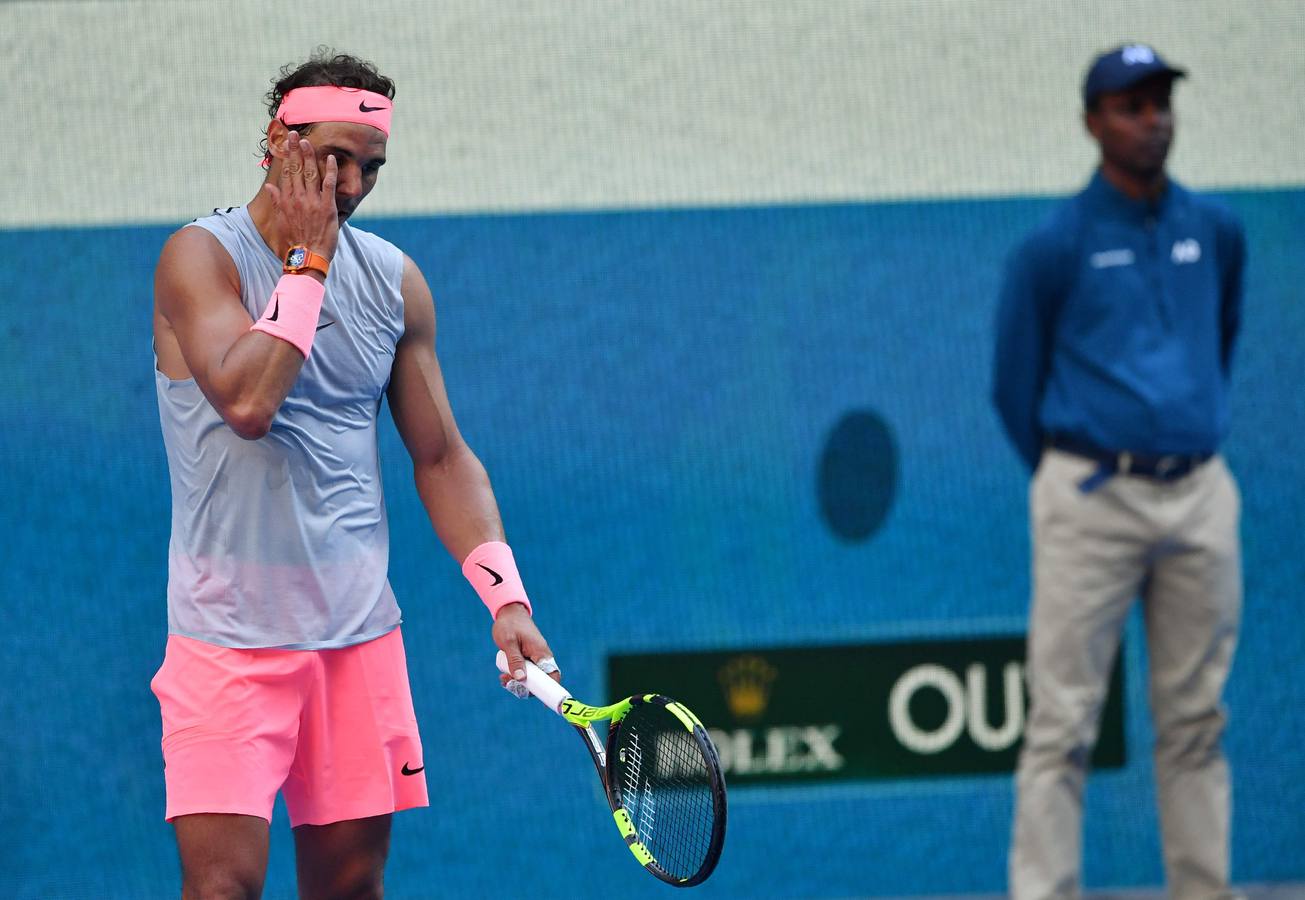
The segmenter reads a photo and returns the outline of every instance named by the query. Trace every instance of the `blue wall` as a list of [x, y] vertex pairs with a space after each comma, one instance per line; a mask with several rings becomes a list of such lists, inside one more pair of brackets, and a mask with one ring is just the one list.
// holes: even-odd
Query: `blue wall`
[[[379, 220], [363, 224], [408, 250], [436, 291], [441, 359], [460, 426], [489, 469], [539, 618], [578, 696], [600, 696], [606, 653], [1002, 633], [1023, 627], [1027, 598], [1026, 476], [1001, 437], [987, 400], [994, 295], [1005, 251], [1048, 210], [1050, 199]], [[0, 894], [9, 897], [148, 897], [175, 894], [178, 881], [170, 829], [164, 825], [158, 711], [147, 684], [162, 656], [169, 496], [152, 383], [149, 337], [152, 267], [169, 228], [0, 231], [0, 586], [9, 625], [0, 631]], [[434, 808], [398, 816], [390, 875], [391, 896], [492, 895], [577, 896], [598, 882], [562, 872], [568, 854], [618, 878], [628, 896], [655, 896], [665, 889], [639, 873], [615, 838], [576, 740], [534, 704], [516, 704], [496, 686], [486, 615], [425, 523], [401, 445], [388, 425], [382, 437], [393, 537], [392, 580], [401, 602], [418, 714], [425, 730]], [[1235, 787], [1234, 875], [1242, 882], [1305, 877], [1305, 767], [1298, 683], [1305, 670], [1301, 614], [1305, 385], [1305, 191], [1237, 192], [1226, 197], [1247, 223], [1252, 265], [1227, 454], [1242, 483], [1247, 596], [1241, 646], [1228, 694]], [[843, 896], [1002, 890], [1011, 801], [1009, 777], [735, 791], [725, 858], [701, 896]], [[1128, 766], [1089, 782], [1086, 876], [1090, 884], [1156, 884], [1162, 877], [1150, 774], [1142, 644], [1136, 616], [1126, 645]], [[822, 517], [817, 479], [830, 430], [851, 411], [869, 411], [887, 421], [900, 456], [884, 526], [864, 542], [840, 539]], [[279, 809], [267, 897], [293, 897], [290, 839]], [[456, 728], [438, 719], [456, 704]]]

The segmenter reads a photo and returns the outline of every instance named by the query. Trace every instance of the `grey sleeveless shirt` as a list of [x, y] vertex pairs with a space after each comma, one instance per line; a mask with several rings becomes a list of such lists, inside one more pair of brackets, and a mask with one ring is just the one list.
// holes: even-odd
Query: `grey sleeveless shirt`
[[[373, 639], [400, 625], [400, 611], [388, 580], [388, 526], [380, 475], [376, 420], [403, 327], [402, 254], [391, 243], [345, 224], [341, 229], [312, 351], [264, 438], [244, 441], [229, 428], [192, 379], [174, 382], [155, 368], [155, 384], [171, 480], [172, 508], [168, 589], [169, 632], [228, 647], [337, 648]], [[282, 273], [280, 261], [263, 240], [244, 206], [191, 222], [215, 235], [236, 263], [244, 306], [255, 321], [261, 316]]]

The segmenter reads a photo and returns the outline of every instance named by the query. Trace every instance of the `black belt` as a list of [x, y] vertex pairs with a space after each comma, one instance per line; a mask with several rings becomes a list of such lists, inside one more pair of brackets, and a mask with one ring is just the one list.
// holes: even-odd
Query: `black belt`
[[1111, 474], [1136, 475], [1167, 482], [1180, 479], [1211, 459], [1215, 454], [1207, 453], [1189, 455], [1179, 454], [1161, 455], [1105, 450], [1067, 436], [1053, 436], [1047, 443], [1053, 448], [1097, 462], [1101, 468]]

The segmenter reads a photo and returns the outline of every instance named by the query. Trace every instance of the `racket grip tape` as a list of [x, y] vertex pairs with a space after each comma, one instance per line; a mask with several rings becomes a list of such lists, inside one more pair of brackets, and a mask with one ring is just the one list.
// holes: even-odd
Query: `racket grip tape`
[[[525, 660], [526, 675], [525, 684], [530, 693], [554, 712], [560, 714], [561, 703], [573, 696], [567, 690], [542, 671], [531, 660]], [[505, 653], [500, 650], [496, 656], [496, 664], [501, 673], [510, 675]]]

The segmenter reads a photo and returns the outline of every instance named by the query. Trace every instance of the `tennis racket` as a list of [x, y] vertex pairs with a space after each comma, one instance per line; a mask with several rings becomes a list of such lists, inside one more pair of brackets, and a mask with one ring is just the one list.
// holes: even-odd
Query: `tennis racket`
[[[564, 688], [527, 659], [525, 684], [530, 693], [572, 725], [581, 736], [596, 768], [620, 834], [638, 862], [658, 879], [680, 888], [700, 884], [713, 872], [722, 851], [726, 822], [726, 790], [716, 750], [700, 720], [682, 704], [656, 694], [638, 694], [608, 706], [595, 707], [579, 702]], [[591, 725], [602, 720], [610, 721], [605, 741], [600, 739]], [[496, 657], [499, 670], [507, 674], [506, 657], [501, 650]]]

